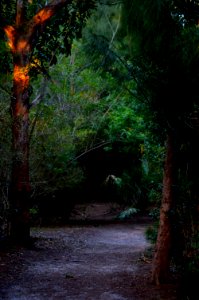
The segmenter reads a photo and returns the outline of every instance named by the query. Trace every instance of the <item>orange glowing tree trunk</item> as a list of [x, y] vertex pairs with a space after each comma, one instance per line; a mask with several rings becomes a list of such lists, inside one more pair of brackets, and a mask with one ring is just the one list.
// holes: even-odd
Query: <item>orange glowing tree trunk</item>
[[26, 240], [29, 236], [29, 201], [30, 191], [29, 168], [29, 100], [28, 87], [29, 83], [28, 68], [28, 56], [22, 52], [13, 57], [14, 65], [13, 92], [11, 103], [12, 123], [12, 145], [13, 149], [12, 172], [10, 192], [10, 202], [15, 212], [13, 216], [11, 231], [12, 238], [19, 240], [21, 236]]
[[29, 72], [31, 51], [33, 47], [32, 42], [36, 32], [38, 36], [40, 26], [44, 24], [63, 6], [69, 1], [63, 0], [53, 0], [48, 5], [43, 8], [29, 21], [24, 21], [24, 15], [25, 11], [24, 6], [24, 1], [18, 0], [17, 5], [16, 22], [14, 26], [6, 26], [4, 29], [8, 39], [8, 45], [13, 57], [13, 91], [11, 99], [12, 132], [12, 150], [13, 156], [12, 165], [11, 182], [9, 192], [9, 200], [11, 207], [11, 226], [10, 235], [13, 240], [25, 242], [30, 239], [29, 208], [29, 201], [31, 188], [29, 174]]
[[[8, 39], [8, 43], [12, 52], [13, 58], [13, 91], [11, 99], [12, 132], [12, 155], [13, 153], [12, 166], [11, 183], [9, 191], [9, 199], [11, 207], [11, 237], [16, 240], [27, 240], [30, 234], [29, 217], [29, 202], [30, 190], [29, 167], [29, 95], [28, 91], [29, 85], [29, 77], [28, 73], [29, 69], [29, 59], [31, 47], [30, 48], [28, 37], [19, 35], [16, 28], [9, 26], [5, 28]], [[17, 24], [19, 27], [20, 21], [18, 18]]]

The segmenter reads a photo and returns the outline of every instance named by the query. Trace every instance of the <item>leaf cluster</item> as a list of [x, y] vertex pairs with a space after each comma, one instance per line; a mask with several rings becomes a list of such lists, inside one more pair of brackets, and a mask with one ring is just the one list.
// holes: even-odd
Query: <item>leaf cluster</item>
[[91, 11], [94, 7], [94, 1], [73, 1], [67, 5], [58, 13], [50, 20], [42, 30], [41, 34], [36, 40], [34, 49], [33, 56], [39, 59], [42, 63], [42, 64], [46, 63], [51, 65], [57, 62], [57, 55], [61, 53], [67, 55], [71, 54], [71, 49], [72, 43], [74, 38], [80, 38], [81, 36], [82, 27], [84, 26], [87, 19], [90, 15]]

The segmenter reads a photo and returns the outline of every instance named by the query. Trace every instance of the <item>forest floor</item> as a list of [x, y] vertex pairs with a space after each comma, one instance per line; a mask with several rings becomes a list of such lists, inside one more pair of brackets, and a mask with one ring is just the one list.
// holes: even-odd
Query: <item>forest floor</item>
[[[35, 240], [34, 248], [26, 248], [18, 246], [7, 249], [1, 249], [0, 254], [0, 299], [15, 300], [122, 300], [172, 300], [177, 299], [177, 286], [175, 281], [171, 281], [170, 283], [157, 287], [151, 284], [150, 280], [151, 276], [151, 246], [145, 237], [145, 230], [149, 224], [149, 220], [143, 217], [137, 218], [127, 221], [115, 221], [112, 214], [105, 208], [99, 205], [90, 206], [90, 213], [87, 208], [87, 222], [81, 222], [82, 214], [80, 207], [78, 214], [76, 209], [76, 219], [66, 226], [58, 227], [42, 227], [32, 228], [31, 235]], [[98, 215], [95, 213], [98, 209]]]

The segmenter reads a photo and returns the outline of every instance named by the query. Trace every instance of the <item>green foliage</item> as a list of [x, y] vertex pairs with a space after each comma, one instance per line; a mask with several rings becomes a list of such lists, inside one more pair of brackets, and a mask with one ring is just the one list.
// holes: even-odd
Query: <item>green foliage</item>
[[154, 245], [156, 243], [158, 230], [159, 224], [160, 223], [156, 221], [153, 225], [148, 226], [145, 232], [146, 239], [151, 243]]
[[[139, 67], [139, 72], [132, 71], [138, 82], [138, 92], [145, 104], [145, 112], [149, 109], [150, 123], [152, 122], [153, 130], [155, 134], [161, 136], [163, 132], [162, 128], [184, 127], [183, 122], [193, 107], [193, 103], [198, 100], [198, 94], [196, 90], [198, 79], [198, 28], [193, 22], [189, 22], [188, 17], [192, 18], [198, 7], [197, 3], [191, 4], [192, 8], [192, 17], [187, 12], [182, 13], [182, 9], [191, 11], [188, 3], [182, 5], [177, 1], [166, 1], [162, 0], [154, 1], [141, 1], [137, 0], [131, 1], [125, 0], [123, 7], [123, 15], [121, 36], [126, 36], [130, 47], [128, 58]], [[182, 21], [180, 17], [182, 18], [186, 16], [186, 20]]]
[[0, 12], [1, 22], [0, 29], [1, 38], [3, 37], [4, 33], [3, 34], [3, 29], [5, 25], [12, 24], [15, 19], [16, 15], [16, 2], [15, 0], [11, 0], [7, 1], [6, 0], [2, 0], [0, 4]]
[[9, 92], [10, 84], [10, 80], [9, 76], [2, 75], [0, 79], [3, 85], [0, 84], [0, 126], [1, 130], [0, 141], [0, 157], [1, 155], [0, 164], [0, 237], [4, 238], [8, 235], [9, 229], [8, 220], [9, 214], [9, 210], [10, 206], [8, 202], [8, 189], [10, 181], [11, 159], [11, 150], [10, 152], [11, 144], [11, 120], [9, 114], [9, 109], [10, 97]]
[[130, 168], [125, 170], [121, 176], [121, 181], [120, 188], [118, 188], [118, 194], [121, 200], [121, 203], [128, 205], [132, 205], [135, 207], [143, 208], [142, 204], [144, 197], [145, 199], [144, 190], [142, 190], [142, 186], [140, 170], [140, 165], [134, 165], [134, 167], [135, 168], [131, 167]]
[[[115, 98], [115, 103], [111, 104], [113, 105], [111, 110], [109, 111], [106, 122], [108, 121], [108, 125], [107, 131], [111, 138], [117, 140], [121, 140], [127, 142], [127, 143], [134, 142], [139, 139], [141, 142], [144, 138], [144, 134], [143, 133], [144, 128], [144, 124], [143, 120], [141, 116], [136, 115], [135, 110], [135, 106], [134, 102], [130, 99], [129, 100], [129, 95], [130, 94], [126, 93], [122, 95], [119, 95], [120, 97]], [[117, 110], [116, 108], [117, 105]]]
[[5, 75], [1, 75], [0, 79], [3, 84], [0, 84], [0, 124], [1, 128], [0, 143], [0, 151], [1, 155], [0, 166], [0, 181], [7, 186], [9, 181], [10, 166], [11, 154], [10, 150], [11, 142], [11, 119], [9, 113], [10, 101], [10, 97], [9, 90], [10, 92], [11, 82], [10, 77]]
[[[120, 174], [121, 182], [120, 188], [117, 188], [117, 193], [123, 195], [122, 199], [130, 199], [134, 204], [140, 202], [140, 198], [148, 194], [149, 200], [159, 206], [162, 183], [162, 165], [164, 157], [163, 154], [163, 142], [165, 138], [165, 132], [157, 122], [157, 115], [151, 109], [153, 105], [149, 103], [149, 99], [152, 99], [152, 92], [148, 92], [144, 85], [149, 78], [157, 79], [154, 75], [160, 76], [162, 72], [157, 73], [157, 69], [156, 65], [151, 65], [141, 58], [135, 57], [131, 60], [126, 42], [130, 43], [131, 40], [126, 41], [122, 33], [120, 20], [121, 18], [121, 5], [108, 7], [102, 5], [89, 20], [88, 25], [84, 30], [83, 41], [83, 46], [94, 69], [100, 71], [102, 75], [115, 87], [107, 98], [111, 105], [105, 116], [102, 124], [104, 131], [111, 141], [121, 141], [126, 145], [121, 151], [134, 153], [134, 149], [140, 153], [142, 164], [142, 180], [138, 182], [132, 181], [131, 178], [136, 178], [134, 172], [128, 170], [123, 178]], [[95, 32], [93, 31], [94, 26], [93, 19], [98, 20]], [[152, 193], [152, 189], [158, 200], [152, 199]], [[129, 18], [132, 18], [129, 7], [128, 12]], [[147, 4], [149, 9], [155, 9], [155, 3], [152, 8]], [[159, 116], [161, 119], [161, 123], [166, 119]], [[110, 145], [105, 148], [111, 151]], [[108, 27], [107, 31], [103, 27]], [[140, 178], [140, 174], [136, 176]], [[130, 6], [134, 4], [130, 3]]]
[[129, 208], [128, 208], [121, 212], [117, 217], [118, 219], [122, 220], [131, 218], [133, 216], [139, 212], [140, 211], [136, 208], [131, 207]]
[[[121, 141], [127, 144], [122, 151], [130, 152], [134, 153], [134, 148], [141, 154], [142, 168], [142, 179], [140, 183], [130, 179], [136, 177], [133, 171], [127, 171], [123, 179], [121, 175], [121, 186], [116, 191], [122, 195], [124, 199], [130, 199], [135, 203], [139, 202], [143, 196], [148, 197], [150, 202], [158, 206], [161, 198], [162, 180], [162, 170], [164, 155], [164, 150], [165, 130], [156, 122], [161, 118], [161, 126], [166, 117], [159, 116], [152, 110], [154, 98], [151, 91], [155, 87], [149, 86], [150, 92], [143, 85], [150, 79], [156, 80], [155, 86], [159, 85], [159, 79], [163, 76], [157, 68], [156, 64], [151, 65], [151, 61], [143, 60], [142, 56], [138, 59], [130, 55], [126, 43], [130, 44], [131, 40], [126, 41], [123, 34], [121, 34], [121, 26], [117, 27], [118, 19], [120, 26], [121, 12], [121, 6], [107, 7], [102, 5], [94, 14], [95, 22], [99, 19], [97, 29], [94, 33], [93, 19], [89, 19], [88, 26], [84, 29], [83, 45], [87, 52], [94, 68], [101, 71], [104, 78], [109, 73], [109, 84], [117, 84], [108, 99], [113, 99], [102, 124], [106, 133], [111, 141]], [[105, 23], [108, 28], [112, 27], [113, 31], [104, 30]], [[147, 4], [149, 9], [154, 9], [156, 3], [153, 3], [153, 7]], [[129, 18], [132, 18], [129, 7], [128, 12]], [[103, 18], [104, 10], [106, 10], [106, 18]], [[110, 146], [105, 147], [110, 150]], [[104, 21], [104, 25], [100, 24]], [[137, 178], [141, 178], [138, 174]], [[132, 2], [128, 5], [133, 5]], [[85, 42], [84, 37], [87, 37]], [[152, 101], [150, 104], [149, 99]]]
[[[117, 195], [123, 203], [137, 205], [143, 196], [141, 190], [140, 181], [141, 171], [139, 158], [141, 153], [140, 146], [143, 142], [145, 126], [141, 115], [136, 116], [137, 105], [131, 94], [122, 86], [117, 84], [117, 79], [108, 72], [102, 74], [101, 70], [93, 70], [92, 65], [87, 63], [87, 53], [84, 52], [84, 48], [80, 42], [75, 42], [73, 46], [71, 56], [67, 58], [61, 55], [58, 57], [58, 65], [50, 67], [50, 85], [39, 77], [34, 83], [34, 90], [38, 92], [33, 94], [32, 99], [36, 98], [39, 93], [43, 93], [43, 101], [36, 107], [31, 110], [31, 118], [34, 125], [35, 126], [31, 140], [31, 163], [32, 177], [35, 184], [34, 197], [41, 190], [45, 193], [52, 192], [65, 187], [73, 188], [77, 188], [83, 183], [85, 179], [83, 170], [78, 165], [76, 158], [83, 155], [104, 144], [104, 150], [108, 152], [114, 151], [116, 144], [120, 145], [117, 151], [125, 156], [134, 157], [134, 165], [130, 166], [119, 175], [115, 174], [114, 189]], [[134, 82], [128, 82], [128, 86], [133, 88]], [[45, 177], [45, 182], [41, 179]], [[73, 180], [70, 179], [71, 173]]]
[[133, 53], [138, 53], [148, 51], [155, 56], [160, 48], [160, 45], [164, 42], [166, 42], [164, 35], [165, 31], [162, 26], [164, 22], [168, 25], [171, 23], [165, 20], [164, 8], [166, 1], [156, 0], [157, 1], [148, 0], [142, 1], [136, 0], [132, 1], [126, 0], [123, 3], [122, 28], [122, 36], [128, 34], [130, 38], [130, 47]]
[[[104, 81], [98, 76], [85, 67], [78, 49], [79, 46], [77, 42], [73, 47], [73, 51], [70, 58], [59, 57], [59, 64], [52, 66], [50, 71], [51, 81], [50, 86], [39, 78], [34, 84], [38, 91], [44, 92], [43, 99], [38, 110], [38, 106], [31, 110], [31, 118], [34, 125], [34, 129], [31, 141], [31, 169], [34, 171], [32, 175], [36, 184], [43, 181], [42, 178], [46, 178], [43, 184], [47, 193], [68, 187], [71, 189], [76, 187], [81, 183], [84, 178], [83, 172], [79, 167], [76, 161], [76, 157], [87, 151], [101, 141], [97, 137], [97, 132], [100, 126], [101, 113], [100, 102], [101, 87], [105, 85]], [[32, 97], [37, 97], [34, 93]], [[35, 171], [35, 165], [38, 166]]]
[[159, 218], [160, 212], [159, 205], [155, 204], [157, 205], [150, 209], [149, 215], [151, 218], [153, 222], [152, 224], [148, 226], [145, 232], [146, 239], [153, 244], [155, 244], [157, 240], [158, 229], [159, 225]]
[[164, 147], [156, 143], [155, 142], [150, 134], [146, 134], [146, 137], [143, 145], [142, 146], [142, 175], [143, 185], [145, 188], [145, 192], [147, 196], [148, 203], [150, 207], [159, 207], [161, 202], [162, 196], [162, 190], [163, 172], [162, 167], [163, 169], [164, 157]]
[[33, 57], [38, 59], [42, 63], [45, 68], [52, 64], [57, 62], [57, 54], [62, 53], [68, 55], [70, 54], [73, 40], [81, 37], [81, 30], [90, 14], [91, 9], [95, 8], [94, 1], [82, 1], [74, 0], [68, 4], [64, 6], [59, 13], [55, 15], [45, 28], [45, 29], [40, 36], [36, 41], [34, 50]]
[[10, 51], [8, 51], [8, 48], [6, 44], [5, 45], [5, 41], [0, 39], [0, 59], [1, 71], [2, 75], [4, 72], [7, 73], [11, 73], [12, 71], [12, 59]]

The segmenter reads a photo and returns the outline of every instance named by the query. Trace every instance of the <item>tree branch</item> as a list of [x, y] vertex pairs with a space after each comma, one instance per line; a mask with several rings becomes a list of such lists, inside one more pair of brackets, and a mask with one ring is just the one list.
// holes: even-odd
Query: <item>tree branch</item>
[[105, 1], [106, 2], [100, 1], [99, 0], [99, 4], [102, 5], [108, 5], [109, 6], [114, 5], [121, 4], [124, 2], [122, 1], [111, 2], [109, 3]]
[[24, 33], [24, 37], [25, 36], [27, 41], [30, 43], [37, 29], [43, 25], [45, 25], [48, 20], [57, 13], [57, 11], [63, 7], [67, 4], [69, 4], [73, 1], [71, 0], [52, 0], [51, 2], [39, 10], [32, 18], [27, 24], [27, 29]]
[[66, 5], [71, 3], [71, 0], [52, 0], [50, 3], [38, 11], [35, 16], [31, 19], [29, 26], [30, 24], [31, 31], [33, 31], [36, 26], [42, 25], [46, 22], [54, 15], [55, 15], [58, 10]]
[[37, 95], [35, 99], [34, 99], [30, 105], [30, 107], [36, 106], [39, 102], [40, 104], [41, 99], [42, 101], [43, 95], [39, 94], [40, 95]]
[[23, 23], [24, 7], [24, 0], [17, 0], [16, 15], [16, 27], [18, 27]]
[[106, 145], [111, 143], [111, 141], [105, 141], [107, 142], [103, 142], [89, 149], [77, 156], [70, 160], [69, 163], [75, 160], [76, 160], [90, 152], [102, 147]]

